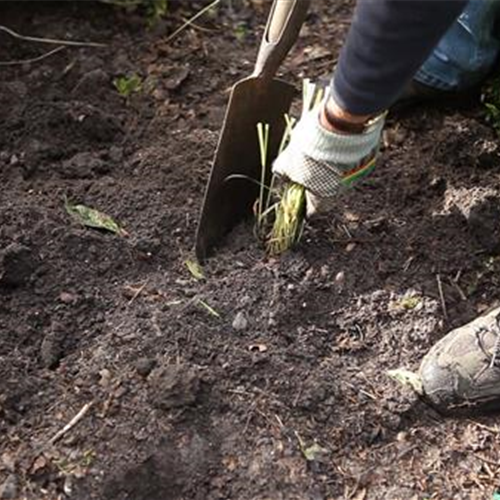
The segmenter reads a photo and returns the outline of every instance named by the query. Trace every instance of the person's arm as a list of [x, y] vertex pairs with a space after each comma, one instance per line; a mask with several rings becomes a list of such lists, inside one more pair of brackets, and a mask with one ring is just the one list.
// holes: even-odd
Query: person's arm
[[272, 171], [307, 188], [308, 214], [327, 208], [342, 187], [349, 186], [373, 170], [377, 156], [384, 122], [385, 111], [396, 99], [466, 5], [467, 0], [358, 0], [353, 20], [332, 80], [331, 92], [320, 107], [304, 115], [294, 129], [290, 143], [274, 163]]
[[332, 98], [340, 109], [354, 116], [372, 115], [387, 109], [397, 98], [405, 86], [430, 54], [439, 41], [467, 4], [467, 0], [358, 0], [353, 19], [346, 41], [341, 51], [338, 64], [332, 82]]

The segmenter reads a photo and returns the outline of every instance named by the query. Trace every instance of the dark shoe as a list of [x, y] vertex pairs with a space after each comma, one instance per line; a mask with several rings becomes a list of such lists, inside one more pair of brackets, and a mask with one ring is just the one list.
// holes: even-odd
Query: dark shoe
[[402, 111], [420, 104], [433, 104], [437, 106], [449, 105], [460, 106], [469, 105], [475, 102], [479, 102], [480, 96], [480, 85], [463, 90], [457, 91], [446, 91], [429, 86], [416, 81], [412, 80], [406, 87], [391, 108], [391, 111]]
[[439, 409], [446, 411], [469, 408], [477, 408], [488, 409], [500, 406], [500, 306], [490, 312], [461, 327], [454, 330], [448, 334], [436, 344], [432, 348], [422, 361], [419, 373], [422, 385], [423, 393], [430, 402]]

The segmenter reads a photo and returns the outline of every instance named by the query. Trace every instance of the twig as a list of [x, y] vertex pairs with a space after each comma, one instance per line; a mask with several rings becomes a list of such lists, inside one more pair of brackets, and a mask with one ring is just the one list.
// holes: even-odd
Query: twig
[[485, 463], [496, 467], [498, 468], [499, 464], [499, 463], [495, 461], [482, 456], [476, 453], [476, 454], [472, 455]]
[[74, 427], [81, 421], [91, 407], [93, 403], [91, 402], [85, 404], [82, 408], [69, 423], [60, 430], [47, 442], [48, 446], [53, 444]]
[[172, 33], [165, 41], [165, 44], [169, 42], [173, 39], [186, 28], [192, 24], [200, 17], [218, 4], [219, 4], [221, 0], [215, 0], [207, 6], [201, 10]]
[[440, 275], [438, 274], [437, 273], [436, 278], [437, 284], [443, 312], [444, 317], [447, 322], [448, 320], [448, 316], [447, 309], [443, 292], [443, 290]]
[[467, 301], [468, 300], [466, 295], [458, 283], [458, 282], [452, 279], [450, 279], [450, 283], [456, 290], [460, 296], [463, 301]]
[[0, 61], [0, 66], [9, 66], [29, 64], [33, 63], [38, 62], [55, 54], [65, 49], [66, 48], [62, 46], [60, 46], [47, 52], [37, 57], [23, 60], [5, 61]]
[[131, 305], [144, 290], [148, 284], [150, 280], [146, 280], [143, 285], [142, 285], [138, 288], [136, 288], [134, 294], [129, 301], [127, 305], [127, 307]]
[[7, 27], [0, 24], [0, 31], [2, 31], [17, 39], [38, 43], [53, 44], [68, 46], [81, 47], [106, 47], [106, 44], [99, 43], [95, 42], [84, 42], [63, 40], [37, 37], [27, 36], [21, 35]]
[[[205, 27], [195, 24], [192, 21], [191, 25], [193, 29], [196, 29], [206, 33], [212, 33], [218, 30], [214, 29], [206, 28]], [[189, 19], [179, 16], [177, 19], [184, 22], [189, 22]]]
[[488, 426], [479, 422], [473, 420], [469, 420], [470, 423], [476, 426], [481, 429], [483, 429], [495, 434], [500, 434], [500, 428]]

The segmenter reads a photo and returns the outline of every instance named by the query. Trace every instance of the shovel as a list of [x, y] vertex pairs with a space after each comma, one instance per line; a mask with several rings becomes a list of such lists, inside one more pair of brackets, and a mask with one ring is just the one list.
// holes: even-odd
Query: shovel
[[[295, 92], [293, 85], [275, 78], [276, 72], [297, 39], [311, 0], [274, 0], [258, 55], [254, 71], [251, 76], [236, 83], [232, 90], [224, 122], [206, 190], [196, 237], [196, 255], [199, 261], [205, 260], [209, 253], [234, 226], [252, 213], [252, 208], [257, 198], [262, 177], [260, 153], [257, 130], [257, 125], [260, 121], [270, 126], [267, 166], [271, 165], [277, 154], [286, 127], [285, 116], [289, 109]], [[270, 183], [271, 171], [269, 168], [265, 176], [266, 186]]]

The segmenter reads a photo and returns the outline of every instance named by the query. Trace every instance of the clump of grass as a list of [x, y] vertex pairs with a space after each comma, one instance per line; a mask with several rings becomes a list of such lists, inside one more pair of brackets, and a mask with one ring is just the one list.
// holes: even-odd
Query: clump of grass
[[[269, 125], [258, 124], [258, 134], [260, 147], [262, 172], [259, 199], [256, 203], [256, 234], [264, 243], [269, 254], [274, 255], [279, 255], [290, 249], [300, 241], [304, 227], [306, 211], [306, 189], [301, 185], [288, 181], [283, 181], [276, 187], [277, 181], [273, 175], [266, 197], [265, 175], [267, 168], [267, 153], [269, 138]], [[303, 83], [303, 113], [307, 112], [317, 106], [324, 96], [324, 89], [306, 79]], [[282, 140], [279, 153], [283, 151], [288, 144], [296, 120], [286, 115], [286, 130]]]
[[119, 94], [123, 97], [127, 99], [134, 93], [140, 92], [142, 88], [142, 81], [139, 75], [135, 73], [128, 76], [121, 76], [114, 79], [113, 83]]
[[306, 205], [306, 196], [304, 187], [295, 183], [286, 183], [283, 187], [281, 193], [280, 198], [275, 207], [275, 218], [271, 233], [267, 241], [267, 249], [270, 254], [275, 255], [281, 254], [292, 247], [300, 241], [302, 235], [305, 217]]
[[168, 8], [168, 0], [101, 0], [102, 2], [126, 9], [130, 11], [141, 10], [144, 14], [148, 24], [152, 26], [167, 14]]
[[486, 119], [500, 135], [500, 75], [487, 82], [483, 89], [482, 100], [486, 109]]

